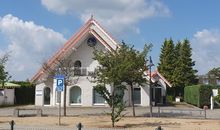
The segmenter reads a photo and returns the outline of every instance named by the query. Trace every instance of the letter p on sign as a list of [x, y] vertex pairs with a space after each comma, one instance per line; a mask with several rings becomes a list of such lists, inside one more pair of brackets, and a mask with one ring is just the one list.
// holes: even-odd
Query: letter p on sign
[[63, 92], [64, 84], [64, 79], [57, 79], [57, 85], [56, 90], [61, 92], [62, 90]]
[[63, 86], [63, 79], [57, 79], [57, 86]]
[[56, 77], [55, 75], [56, 85], [56, 91], [60, 92], [64, 90], [64, 76], [62, 75], [57, 75]]

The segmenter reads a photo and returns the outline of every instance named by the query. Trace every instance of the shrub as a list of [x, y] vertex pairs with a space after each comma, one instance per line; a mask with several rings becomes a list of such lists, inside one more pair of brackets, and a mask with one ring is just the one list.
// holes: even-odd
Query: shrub
[[220, 89], [218, 89], [218, 94], [215, 98], [214, 96], [214, 100], [218, 102], [219, 104], [220, 102]]
[[199, 107], [203, 107], [205, 105], [210, 105], [210, 97], [212, 93], [212, 89], [214, 87], [210, 85], [194, 85], [192, 86], [188, 86], [184, 88], [184, 101], [190, 104], [192, 104]]
[[215, 100], [220, 103], [220, 95], [219, 95], [215, 97], [214, 96], [214, 100]]
[[174, 101], [174, 97], [171, 95], [167, 95], [166, 98], [167, 103], [172, 103]]

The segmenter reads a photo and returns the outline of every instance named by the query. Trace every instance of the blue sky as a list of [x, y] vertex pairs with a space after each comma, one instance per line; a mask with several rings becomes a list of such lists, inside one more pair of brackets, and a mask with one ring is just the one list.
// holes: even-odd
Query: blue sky
[[137, 49], [142, 49], [145, 43], [153, 43], [153, 48], [151, 54], [153, 58], [153, 62], [157, 64], [159, 60], [160, 49], [164, 39], [172, 37], [175, 43], [176, 42], [185, 38], [189, 39], [191, 42], [191, 46], [193, 49], [193, 58], [196, 62], [196, 69], [198, 69], [198, 74], [204, 74], [211, 68], [220, 66], [220, 15], [218, 14], [220, 11], [220, 0], [214, 0], [210, 1], [202, 0], [165, 0], [161, 1], [157, 0], [113, 0], [109, 1], [99, 0], [36, 0], [32, 1], [28, 0], [0, 0], [0, 56], [6, 52], [10, 52], [11, 56], [7, 66], [7, 68], [14, 80], [21, 80], [30, 79], [39, 68], [44, 60], [50, 56], [68, 40], [83, 24], [89, 18], [92, 13], [96, 20], [100, 22], [103, 27], [116, 39], [120, 42], [123, 40], [127, 43], [134, 44]]

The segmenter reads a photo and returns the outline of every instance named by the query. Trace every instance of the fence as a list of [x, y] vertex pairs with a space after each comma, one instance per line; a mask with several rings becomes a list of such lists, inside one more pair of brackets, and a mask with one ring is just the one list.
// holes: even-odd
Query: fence
[[157, 116], [158, 117], [173, 117], [177, 118], [175, 117], [184, 118], [205, 118], [206, 120], [206, 109], [208, 108], [200, 109], [196, 109], [198, 110], [192, 109], [177, 109], [171, 108], [173, 109], [168, 109], [160, 107], [158, 107]]

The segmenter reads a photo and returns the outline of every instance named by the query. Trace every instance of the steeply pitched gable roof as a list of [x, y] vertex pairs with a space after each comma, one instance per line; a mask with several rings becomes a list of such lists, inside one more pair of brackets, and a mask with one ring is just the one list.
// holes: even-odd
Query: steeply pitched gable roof
[[[172, 84], [167, 80], [166, 79], [163, 75], [160, 74], [158, 70], [156, 70], [152, 72], [151, 75], [152, 80], [154, 83], [154, 78], [156, 78], [156, 76], [160, 76], [158, 77], [163, 80], [169, 87], [172, 87]], [[146, 74], [148, 81], [149, 79], [149, 75], [150, 75], [149, 71], [146, 71], [145, 76]]]
[[[47, 65], [50, 66], [54, 66], [57, 58], [58, 59], [59, 59], [65, 56], [65, 54], [66, 54], [71, 51], [71, 50], [82, 37], [89, 33], [90, 34], [94, 36], [99, 42], [105, 46], [105, 48], [109, 50], [110, 51], [115, 50], [119, 45], [109, 34], [108, 32], [104, 30], [104, 29], [92, 16], [80, 29], [77, 33], [72, 36], [64, 45], [55, 55], [48, 60]], [[44, 72], [42, 67], [33, 77], [31, 80], [31, 82], [35, 82], [36, 81], [44, 75]]]
[[154, 78], [155, 77], [158, 75], [169, 87], [172, 87], [171, 83], [167, 80], [166, 81], [165, 77], [160, 74], [158, 70], [155, 70], [152, 74], [151, 76]]

